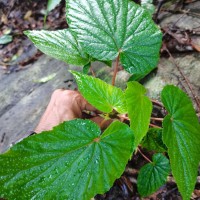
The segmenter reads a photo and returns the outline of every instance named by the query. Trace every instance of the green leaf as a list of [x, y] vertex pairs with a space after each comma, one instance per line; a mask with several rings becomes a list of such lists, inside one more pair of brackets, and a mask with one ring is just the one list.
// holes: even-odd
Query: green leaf
[[169, 161], [165, 156], [160, 153], [153, 155], [153, 162], [145, 165], [141, 168], [138, 176], [137, 183], [138, 190], [141, 196], [147, 196], [153, 193], [154, 192], [166, 182], [168, 174], [169, 174], [170, 170], [170, 166]]
[[91, 66], [91, 62], [87, 63], [86, 65], [84, 65], [83, 69], [83, 73], [86, 74], [88, 74]]
[[200, 126], [194, 109], [191, 101], [187, 95], [183, 91], [176, 87], [172, 85], [168, 85], [162, 90], [161, 97], [162, 101], [168, 112], [168, 115], [164, 118], [163, 125], [163, 140], [167, 147], [171, 165], [173, 175], [176, 181], [179, 190], [182, 195], [184, 200], [190, 199], [193, 190], [196, 182], [198, 167], [200, 159]]
[[162, 140], [162, 129], [158, 128], [153, 128], [149, 129], [149, 130], [147, 134], [144, 138], [141, 144], [142, 146], [143, 147], [150, 151], [165, 152], [167, 151], [167, 148], [164, 144]]
[[48, 0], [47, 7], [47, 12], [49, 12], [55, 8], [61, 1], [62, 0]]
[[150, 15], [154, 15], [153, 14], [155, 11], [155, 6], [153, 4], [153, 0], [141, 0], [141, 6], [147, 10], [150, 14]]
[[1, 197], [18, 200], [37, 199], [71, 199], [88, 200], [97, 194], [101, 194], [105, 192], [111, 187], [113, 183], [123, 172], [133, 150], [133, 134], [131, 129], [126, 125], [118, 121], [113, 122], [105, 131], [102, 135], [100, 129], [93, 121], [77, 119], [71, 121], [65, 122], [56, 127], [51, 131], [45, 132], [29, 137], [17, 144], [7, 152], [0, 156], [0, 161], [1, 165], [0, 172], [0, 191]]
[[36, 47], [44, 53], [55, 58], [63, 61], [69, 64], [78, 65], [78, 66], [82, 66], [88, 63], [89, 61], [89, 56], [83, 52], [82, 48], [81, 47], [77, 41], [75, 37], [69, 30], [70, 29], [63, 29], [65, 30], [49, 31], [44, 31], [46, 30], [38, 31], [26, 31], [24, 32], [35, 45]]
[[80, 73], [79, 72], [71, 71], [71, 72], [74, 76], [76, 79], [78, 86], [78, 88], [81, 93], [86, 100], [92, 105], [99, 110], [106, 113], [109, 113], [113, 111], [113, 109], [120, 113], [125, 113], [127, 112], [125, 99], [123, 91], [121, 89], [108, 84], [101, 80], [97, 78], [94, 78], [90, 76]]
[[13, 38], [11, 35], [4, 35], [0, 37], [0, 44], [4, 44], [2, 45], [12, 42]]
[[127, 84], [127, 88], [125, 92], [126, 102], [128, 111], [128, 115], [130, 119], [130, 126], [134, 133], [135, 137], [135, 147], [138, 146], [141, 141], [146, 134], [149, 128], [150, 118], [152, 110], [152, 104], [148, 97], [146, 95], [145, 97], [146, 90], [142, 85], [137, 82], [132, 81], [134, 82], [128, 82]]
[[102, 62], [108, 66], [108, 67], [112, 67], [112, 61], [108, 60], [109, 61], [100, 61]]
[[120, 60], [125, 70], [131, 73], [141, 74], [145, 75], [151, 71], [152, 69], [156, 67], [159, 57], [159, 51], [161, 44], [162, 36], [161, 32], [152, 20], [148, 12], [136, 4], [127, 0], [89, 0], [85, 1], [75, 0], [66, 0], [66, 4], [67, 20], [71, 30], [77, 35], [77, 39], [83, 47], [86, 52], [93, 57], [100, 60], [114, 60], [120, 53]]
[[138, 81], [138, 82], [146, 76], [146, 73], [145, 75], [141, 73], [142, 74], [134, 74], [129, 78], [128, 82], [133, 81]]

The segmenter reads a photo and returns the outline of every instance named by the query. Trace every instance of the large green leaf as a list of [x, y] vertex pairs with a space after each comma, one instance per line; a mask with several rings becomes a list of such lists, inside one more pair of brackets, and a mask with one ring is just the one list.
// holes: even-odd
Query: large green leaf
[[150, 128], [148, 131], [147, 135], [146, 135], [142, 141], [141, 145], [145, 148], [150, 151], [162, 152], [166, 152], [167, 150], [166, 146], [163, 144], [162, 137], [162, 129], [160, 128]]
[[152, 104], [148, 97], [146, 95], [145, 97], [146, 90], [142, 85], [137, 82], [133, 81], [134, 82], [128, 82], [127, 84], [127, 88], [125, 92], [126, 102], [128, 111], [128, 115], [130, 119], [130, 126], [134, 133], [135, 137], [135, 147], [138, 146], [138, 145], [146, 134], [148, 130], [150, 121], [150, 118], [152, 110]]
[[39, 199], [45, 200], [54, 199], [65, 199], [88, 200], [98, 193], [104, 193], [111, 187], [115, 179], [120, 177], [133, 150], [133, 134], [131, 129], [126, 125], [118, 121], [113, 122], [105, 131], [102, 135], [100, 129], [93, 121], [77, 119], [71, 121], [65, 122], [54, 128], [53, 130], [29, 137], [17, 144], [7, 152], [0, 156], [0, 195], [5, 198], [18, 200]]
[[177, 183], [178, 188], [182, 195], [184, 200], [190, 199], [191, 194], [194, 188], [196, 181], [198, 165], [200, 160], [200, 126], [191, 101], [185, 93], [178, 88], [171, 85], [167, 85], [163, 90], [161, 96], [162, 101], [168, 112], [168, 115], [164, 118], [163, 125], [163, 140], [167, 147], [171, 165], [173, 175]]
[[109, 113], [113, 111], [113, 109], [120, 113], [125, 113], [127, 112], [125, 99], [123, 91], [121, 89], [108, 84], [101, 80], [97, 78], [80, 73], [79, 72], [71, 71], [72, 75], [73, 74], [76, 79], [78, 86], [78, 88], [81, 93], [86, 100], [92, 105], [99, 110], [106, 113]]
[[89, 56], [85, 53], [83, 51], [81, 47], [75, 37], [69, 30], [70, 29], [63, 29], [65, 30], [49, 31], [42, 30], [40, 31], [26, 31], [24, 32], [35, 45], [37, 48], [46, 54], [70, 64], [82, 66], [88, 63], [89, 61]]
[[152, 20], [148, 12], [136, 4], [127, 0], [86, 0], [88, 1], [80, 0], [66, 0], [66, 4], [67, 20], [71, 30], [76, 33], [77, 39], [89, 55], [100, 60], [114, 60], [120, 53], [120, 60], [124, 68], [130, 73], [142, 74], [143, 75], [149, 73], [152, 69], [156, 67], [159, 57], [159, 51], [161, 44], [161, 40], [162, 36], [161, 32]]
[[170, 170], [170, 166], [169, 161], [165, 156], [160, 153], [153, 155], [153, 162], [145, 165], [141, 168], [138, 176], [137, 183], [138, 190], [141, 196], [147, 196], [153, 193], [154, 192], [166, 182], [168, 174], [169, 174]]

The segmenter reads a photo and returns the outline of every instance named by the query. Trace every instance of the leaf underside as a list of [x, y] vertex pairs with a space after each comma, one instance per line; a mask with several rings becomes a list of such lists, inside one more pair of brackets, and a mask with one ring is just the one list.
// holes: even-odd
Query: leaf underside
[[176, 181], [179, 190], [182, 195], [184, 200], [190, 199], [192, 191], [193, 191], [196, 181], [198, 165], [200, 160], [200, 126], [193, 107], [191, 101], [185, 93], [178, 88], [172, 85], [167, 85], [163, 90], [161, 96], [162, 101], [167, 110], [169, 114], [164, 118], [163, 125], [163, 140], [167, 147], [171, 165], [173, 175]]
[[120, 177], [133, 150], [133, 134], [130, 128], [126, 125], [118, 121], [113, 122], [105, 131], [102, 135], [100, 129], [93, 121], [77, 119], [71, 121], [65, 122], [56, 127], [51, 131], [45, 132], [29, 137], [17, 144], [4, 154], [0, 155], [0, 161], [1, 165], [0, 172], [0, 191], [1, 197], [18, 200], [37, 199], [74, 199], [87, 200], [99, 193], [105, 193], [112, 185], [115, 179]]
[[85, 52], [84, 54], [83, 50], [77, 41], [75, 36], [71, 32], [69, 29], [63, 29], [65, 30], [49, 31], [44, 30], [38, 31], [26, 31], [24, 32], [35, 45], [36, 47], [44, 53], [57, 59], [66, 62], [66, 63], [75, 65], [82, 66], [88, 63], [89, 61], [89, 57]]
[[108, 84], [101, 80], [75, 71], [71, 71], [71, 72], [74, 76], [78, 85], [78, 88], [81, 93], [86, 100], [92, 105], [99, 110], [106, 113], [109, 113], [113, 111], [113, 109], [120, 113], [125, 113], [127, 112], [125, 99], [124, 94], [124, 93], [121, 89]]
[[130, 119], [130, 126], [134, 133], [135, 139], [135, 147], [137, 147], [143, 138], [146, 134], [149, 128], [150, 118], [152, 110], [152, 104], [150, 100], [146, 95], [145, 97], [146, 90], [142, 85], [137, 82], [133, 81], [134, 82], [128, 82], [127, 84], [127, 88], [125, 92], [125, 95], [128, 112], [128, 115]]
[[162, 36], [161, 32], [151, 19], [151, 17], [147, 11], [136, 4], [127, 0], [66, 0], [66, 16], [70, 29], [77, 35], [77, 39], [87, 53], [93, 57], [100, 60], [114, 60], [120, 53], [120, 60], [125, 70], [133, 74], [140, 74], [143, 76], [147, 74], [156, 67], [159, 57], [159, 51], [161, 44]]
[[169, 161], [165, 156], [160, 153], [153, 155], [153, 162], [145, 165], [141, 168], [138, 176], [137, 183], [138, 190], [141, 196], [147, 196], [153, 193], [154, 192], [166, 182], [168, 174], [169, 174], [170, 170], [170, 166]]

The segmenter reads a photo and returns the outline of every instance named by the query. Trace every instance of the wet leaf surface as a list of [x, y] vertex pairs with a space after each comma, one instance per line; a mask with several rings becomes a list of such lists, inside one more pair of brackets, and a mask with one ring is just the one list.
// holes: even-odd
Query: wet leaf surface
[[0, 156], [0, 161], [1, 165], [0, 172], [0, 193], [2, 197], [19, 200], [32, 199], [78, 199], [87, 200], [99, 193], [101, 194], [109, 190], [115, 180], [121, 176], [130, 157], [133, 151], [133, 134], [131, 129], [126, 125], [118, 121], [113, 122], [102, 134], [99, 128], [93, 121], [77, 119], [71, 121], [65, 122], [56, 127], [51, 131], [45, 132], [28, 137], [21, 142], [17, 144], [4, 154]]
[[179, 191], [182, 195], [184, 200], [186, 200], [190, 198], [195, 186], [198, 168], [200, 157], [200, 126], [194, 109], [191, 101], [187, 95], [181, 90], [177, 87], [172, 85], [167, 85], [163, 90], [161, 96], [162, 101], [167, 110], [169, 114], [164, 118], [163, 125], [163, 140], [168, 149], [168, 152], [173, 175], [177, 183]]
[[75, 71], [71, 71], [71, 72], [74, 76], [76, 79], [78, 86], [78, 88], [81, 93], [86, 100], [92, 105], [99, 110], [106, 113], [110, 113], [114, 110], [113, 109], [120, 113], [126, 113], [127, 111], [125, 97], [124, 92], [119, 88], [113, 86], [97, 78], [94, 78], [91, 76], [86, 75]]
[[138, 190], [141, 196], [147, 196], [151, 194], [161, 187], [167, 181], [167, 177], [170, 171], [170, 166], [169, 161], [163, 154], [159, 153], [160, 154], [154, 154], [152, 160], [153, 158], [153, 162], [145, 165], [140, 169], [139, 175], [137, 180], [138, 182], [137, 184]]
[[120, 60], [125, 70], [132, 74], [138, 74], [145, 75], [155, 68], [159, 58], [159, 48], [160, 50], [162, 36], [161, 32], [152, 20], [148, 12], [140, 7], [136, 4], [127, 0], [117, 0], [113, 1], [101, 0], [98, 1], [94, 0], [83, 1], [75, 0], [66, 0], [66, 11], [67, 21], [72, 31], [76, 33], [78, 41], [79, 41], [85, 51], [91, 56], [100, 60], [114, 60], [120, 53]]
[[134, 82], [128, 82], [127, 84], [127, 88], [125, 92], [126, 102], [128, 111], [128, 115], [130, 119], [130, 126], [134, 133], [135, 139], [135, 147], [137, 147], [140, 143], [143, 138], [146, 134], [148, 130], [150, 121], [150, 118], [152, 110], [152, 104], [150, 100], [146, 95], [145, 97], [146, 90], [142, 85], [137, 82], [132, 81]]
[[46, 54], [63, 61], [69, 64], [78, 65], [82, 65], [82, 66], [88, 63], [89, 61], [89, 57], [85, 52], [84, 54], [83, 50], [77, 41], [75, 36], [74, 35], [70, 30], [71, 29], [63, 29], [65, 30], [49, 31], [42, 30], [40, 31], [26, 31], [24, 32], [35, 45], [36, 47]]

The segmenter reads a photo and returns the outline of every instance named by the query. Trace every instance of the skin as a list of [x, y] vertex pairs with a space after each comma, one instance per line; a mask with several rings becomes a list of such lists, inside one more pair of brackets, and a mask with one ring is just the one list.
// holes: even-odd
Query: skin
[[[41, 133], [39, 132], [45, 131], [52, 130], [53, 127], [65, 121], [71, 120], [77, 118], [84, 118], [83, 111], [92, 111], [96, 113], [99, 113], [99, 111], [88, 103], [81, 95], [79, 92], [75, 91], [60, 89], [58, 89], [53, 92], [50, 101], [42, 117], [41, 118], [39, 123], [35, 130], [36, 133]], [[103, 118], [98, 116], [96, 116], [91, 118], [91, 120], [98, 124], [102, 129], [104, 129], [112, 122], [109, 120], [105, 122]]]

